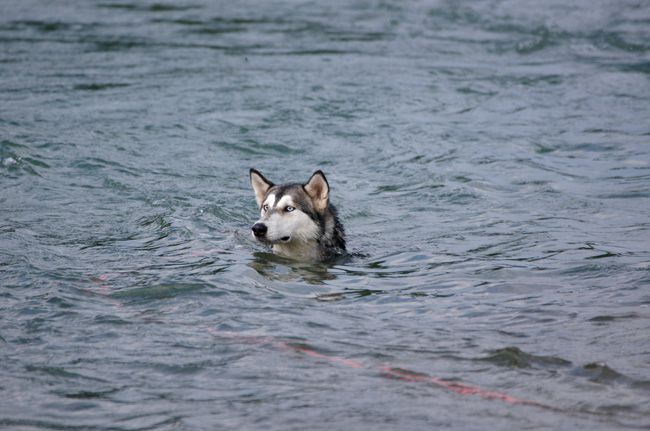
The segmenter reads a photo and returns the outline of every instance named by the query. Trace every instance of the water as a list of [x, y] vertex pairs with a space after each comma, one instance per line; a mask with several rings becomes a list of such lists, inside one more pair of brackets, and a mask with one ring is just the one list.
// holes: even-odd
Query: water
[[[0, 362], [0, 426], [10, 429], [274, 429], [592, 429], [645, 428], [650, 426], [650, 223], [650, 6], [640, 1], [517, 2], [499, 1], [210, 2], [27, 1], [0, 3]], [[351, 257], [329, 265], [296, 264], [273, 256], [251, 240], [248, 229], [258, 215], [248, 180], [248, 167], [257, 167], [272, 181], [304, 181], [316, 168], [325, 170], [348, 234]], [[484, 396], [489, 390], [534, 403], [524, 404]], [[449, 381], [481, 388], [465, 394], [452, 390]]]

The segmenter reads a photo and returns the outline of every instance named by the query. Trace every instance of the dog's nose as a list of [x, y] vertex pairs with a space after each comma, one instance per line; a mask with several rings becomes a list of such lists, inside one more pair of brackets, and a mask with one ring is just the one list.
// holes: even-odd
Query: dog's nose
[[252, 230], [255, 237], [263, 237], [267, 232], [267, 227], [265, 224], [261, 223], [257, 223], [252, 226]]

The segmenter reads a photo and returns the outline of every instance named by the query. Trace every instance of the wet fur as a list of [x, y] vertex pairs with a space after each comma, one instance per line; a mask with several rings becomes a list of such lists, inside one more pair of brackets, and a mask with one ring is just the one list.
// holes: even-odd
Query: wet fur
[[[258, 241], [271, 246], [274, 252], [280, 255], [301, 260], [327, 260], [344, 253], [346, 245], [344, 229], [340, 221], [335, 207], [329, 203], [329, 186], [322, 171], [316, 171], [305, 184], [296, 183], [277, 185], [268, 180], [258, 170], [250, 169], [250, 177], [260, 211], [261, 218], [254, 224], [253, 229], [264, 227], [265, 231], [264, 235], [252, 234]], [[287, 206], [296, 208], [292, 211], [287, 211]]]

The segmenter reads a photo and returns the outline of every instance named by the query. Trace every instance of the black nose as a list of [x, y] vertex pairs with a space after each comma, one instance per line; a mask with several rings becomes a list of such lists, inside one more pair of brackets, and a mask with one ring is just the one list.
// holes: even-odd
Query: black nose
[[261, 223], [257, 223], [252, 226], [252, 230], [255, 237], [263, 237], [267, 232], [267, 227], [265, 224]]

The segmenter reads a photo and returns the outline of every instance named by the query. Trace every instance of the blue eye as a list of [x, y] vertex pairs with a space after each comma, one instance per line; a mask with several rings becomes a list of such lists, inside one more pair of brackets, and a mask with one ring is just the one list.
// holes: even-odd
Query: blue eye
[[295, 208], [291, 206], [287, 206], [285, 209], [286, 212], [291, 212], [295, 210]]
[[268, 211], [269, 207], [266, 203], [262, 208], [264, 212]]

